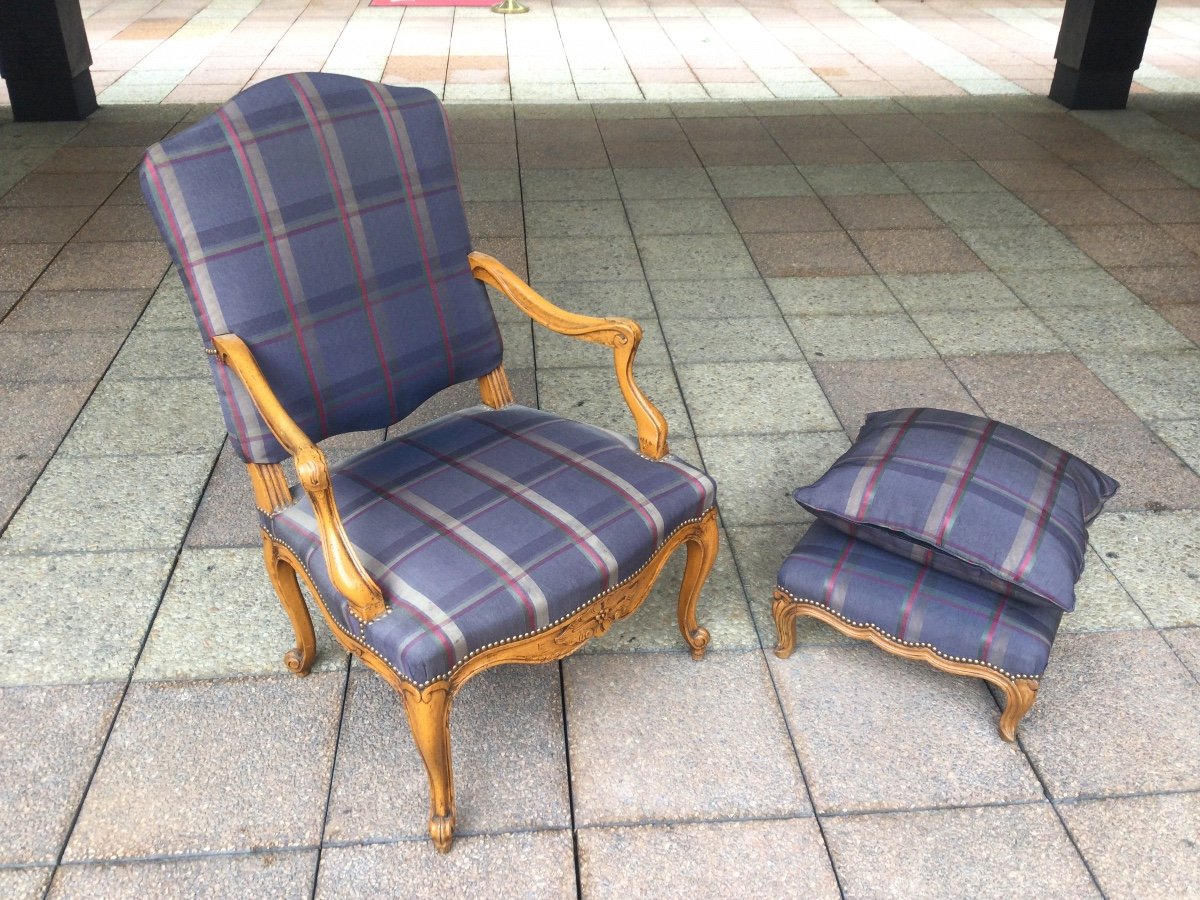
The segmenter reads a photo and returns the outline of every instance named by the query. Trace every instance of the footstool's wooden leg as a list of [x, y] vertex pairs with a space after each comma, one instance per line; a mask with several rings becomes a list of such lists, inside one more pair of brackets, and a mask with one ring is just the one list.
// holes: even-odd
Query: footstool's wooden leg
[[1010, 742], [1015, 741], [1017, 725], [1032, 706], [1037, 697], [1038, 682], [1031, 679], [1016, 679], [1006, 686], [1001, 685], [1006, 697], [1006, 705], [999, 722], [999, 732], [1004, 740]]
[[775, 649], [776, 656], [782, 659], [788, 658], [794, 650], [795, 644], [795, 620], [801, 609], [801, 604], [797, 603], [781, 591], [777, 590], [774, 595], [772, 611], [777, 630], [777, 645]]

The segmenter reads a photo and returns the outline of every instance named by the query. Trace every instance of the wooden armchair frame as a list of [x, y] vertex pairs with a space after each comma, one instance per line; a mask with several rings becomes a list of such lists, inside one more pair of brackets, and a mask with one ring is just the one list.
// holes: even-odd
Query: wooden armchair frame
[[[686, 563], [678, 600], [678, 626], [694, 660], [703, 658], [711, 636], [696, 619], [697, 599], [714, 563], [718, 547], [716, 506], [676, 530], [642, 568], [571, 616], [544, 631], [481, 651], [444, 677], [422, 687], [399, 676], [387, 662], [336, 623], [302, 561], [289, 548], [262, 531], [267, 572], [293, 627], [297, 645], [284, 656], [289, 671], [306, 676], [315, 660], [315, 632], [299, 583], [302, 578], [339, 643], [387, 680], [400, 693], [416, 745], [427, 770], [430, 788], [429, 834], [439, 852], [450, 850], [456, 820], [450, 745], [449, 721], [453, 697], [471, 677], [496, 665], [553, 661], [567, 656], [592, 637], [598, 637], [641, 605], [673, 551], [686, 544]], [[249, 347], [234, 334], [213, 337], [214, 354], [241, 380], [266, 424], [294, 460], [299, 482], [312, 504], [331, 581], [348, 600], [353, 615], [366, 623], [386, 611], [382, 593], [355, 555], [339, 516], [325, 456], [289, 416], [267, 382]], [[534, 321], [550, 330], [612, 348], [618, 385], [634, 418], [641, 454], [659, 460], [667, 453], [667, 421], [634, 380], [632, 366], [643, 333], [638, 323], [625, 318], [581, 316], [553, 305], [492, 256], [475, 251], [468, 256], [474, 277], [498, 290]], [[281, 465], [247, 463], [258, 509], [269, 515], [294, 502]], [[514, 402], [503, 364], [477, 380], [483, 404], [499, 409]]]

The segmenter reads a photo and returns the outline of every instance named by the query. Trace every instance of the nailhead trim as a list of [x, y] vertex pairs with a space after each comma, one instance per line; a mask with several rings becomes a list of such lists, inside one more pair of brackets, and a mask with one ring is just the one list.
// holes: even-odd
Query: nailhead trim
[[777, 590], [796, 603], [817, 607], [850, 625], [861, 628], [868, 628], [890, 641], [903, 646], [928, 649], [940, 658], [950, 661], [974, 664], [990, 669], [1013, 681], [1020, 679], [1039, 681], [1041, 675], [1018, 675], [983, 660], [953, 656], [942, 652], [932, 644], [921, 642], [912, 642], [901, 639], [885, 631], [873, 622], [856, 622], [849, 619], [827, 605], [819, 602], [797, 597], [781, 586], [777, 586]]
[[[476, 649], [460, 660], [444, 674], [420, 684], [402, 672], [377, 648], [364, 638], [357, 637], [346, 630], [331, 612], [328, 617], [337, 627], [353, 641], [369, 649], [401, 679], [422, 689], [433, 683], [449, 679], [454, 673], [473, 657], [486, 650], [508, 644], [547, 632], [602, 598], [619, 590], [642, 573], [654, 557], [653, 553], [650, 558], [625, 579], [607, 590], [596, 595], [575, 609], [543, 627], [538, 629], [490, 643]], [[288, 549], [300, 564], [312, 584], [318, 599], [328, 614], [330, 608], [322, 596], [316, 582], [300, 554], [286, 542], [268, 533], [270, 539]], [[655, 550], [655, 554], [679, 531], [702, 520], [703, 515], [683, 521], [665, 537], [662, 545]], [[350, 608], [350, 613], [365, 627], [387, 616], [394, 608], [388, 604], [387, 612], [368, 623], [357, 617]]]

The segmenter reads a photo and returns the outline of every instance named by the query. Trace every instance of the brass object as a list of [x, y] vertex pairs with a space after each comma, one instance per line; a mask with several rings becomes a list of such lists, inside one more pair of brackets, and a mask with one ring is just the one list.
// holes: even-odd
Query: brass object
[[1000, 736], [1007, 742], [1015, 741], [1017, 725], [1035, 702], [1039, 683], [1037, 679], [1011, 677], [992, 667], [980, 663], [948, 658], [929, 647], [902, 643], [871, 627], [851, 624], [826, 607], [798, 600], [781, 589], [776, 589], [772, 609], [779, 640], [774, 654], [783, 660], [789, 657], [795, 648], [795, 619], [799, 616], [809, 616], [827, 624], [847, 636], [870, 641], [889, 653], [906, 658], [922, 661], [949, 674], [981, 678], [998, 686], [1005, 694], [1006, 704], [998, 724]]
[[502, 2], [496, 4], [491, 7], [491, 12], [502, 14], [521, 14], [530, 12], [529, 8], [514, 0], [502, 0]]

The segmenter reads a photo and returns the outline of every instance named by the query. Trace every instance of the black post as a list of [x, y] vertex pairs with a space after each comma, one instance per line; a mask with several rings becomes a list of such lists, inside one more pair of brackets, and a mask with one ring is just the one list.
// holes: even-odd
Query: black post
[[1049, 94], [1050, 98], [1071, 109], [1125, 109], [1134, 72], [1140, 65], [1157, 0], [1066, 0], [1055, 56], [1058, 61]]
[[82, 120], [98, 107], [90, 72], [91, 58], [79, 0], [0, 0], [0, 75], [6, 81], [15, 121]]

